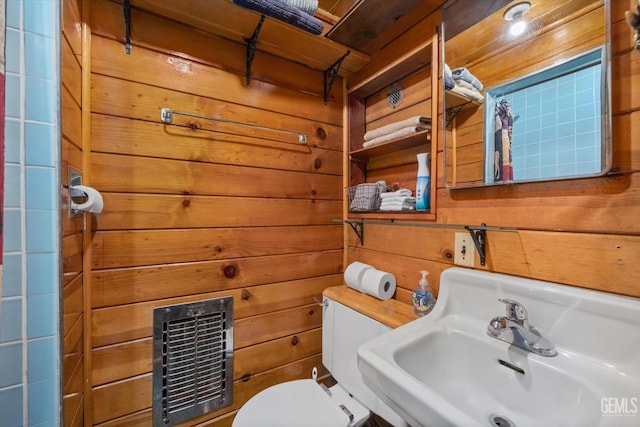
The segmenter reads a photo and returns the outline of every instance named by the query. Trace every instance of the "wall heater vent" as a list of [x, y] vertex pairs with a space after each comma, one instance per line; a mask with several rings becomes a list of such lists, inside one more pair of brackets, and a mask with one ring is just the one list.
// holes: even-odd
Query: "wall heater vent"
[[231, 404], [233, 399], [232, 393], [233, 387], [233, 297], [226, 297], [217, 299], [156, 308], [153, 313], [154, 326], [153, 337], [153, 425], [157, 427], [174, 425]]

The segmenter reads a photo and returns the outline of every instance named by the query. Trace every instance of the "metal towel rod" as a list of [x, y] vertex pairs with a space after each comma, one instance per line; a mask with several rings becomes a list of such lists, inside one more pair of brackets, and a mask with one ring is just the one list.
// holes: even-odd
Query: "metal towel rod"
[[276, 132], [294, 135], [298, 135], [298, 142], [303, 145], [307, 145], [307, 135], [302, 133], [291, 131], [267, 127], [240, 122], [205, 116], [189, 113], [176, 111], [168, 108], [161, 108], [161, 121], [166, 124], [173, 124], [173, 115], [179, 115], [207, 120], [229, 124]]

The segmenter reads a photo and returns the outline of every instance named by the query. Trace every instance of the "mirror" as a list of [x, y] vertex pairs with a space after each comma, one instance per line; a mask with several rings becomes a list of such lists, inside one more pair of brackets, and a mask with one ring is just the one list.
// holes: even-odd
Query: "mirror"
[[458, 188], [598, 176], [609, 172], [612, 161], [609, 68], [610, 56], [609, 39], [609, 0], [533, 0], [526, 1], [490, 0], [450, 0], [442, 7], [443, 56], [445, 65], [443, 69], [445, 138], [443, 152], [445, 185], [449, 188]]

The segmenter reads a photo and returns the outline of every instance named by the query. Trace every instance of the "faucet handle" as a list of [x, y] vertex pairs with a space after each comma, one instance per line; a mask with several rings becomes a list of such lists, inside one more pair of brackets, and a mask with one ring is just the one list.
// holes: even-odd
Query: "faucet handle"
[[506, 305], [506, 312], [508, 319], [523, 322], [528, 319], [528, 315], [527, 311], [524, 306], [517, 301], [509, 299], [500, 299], [498, 300]]

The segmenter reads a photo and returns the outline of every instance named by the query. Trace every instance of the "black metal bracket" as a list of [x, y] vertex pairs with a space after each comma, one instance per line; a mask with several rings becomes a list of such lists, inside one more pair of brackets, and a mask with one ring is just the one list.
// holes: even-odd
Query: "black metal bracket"
[[131, 55], [131, 15], [130, 0], [124, 0], [123, 6], [123, 10], [125, 27], [125, 51], [127, 55]]
[[454, 107], [448, 108], [446, 111], [446, 118], [447, 120], [446, 124], [446, 128], [450, 128], [449, 127], [453, 121], [457, 116], [465, 107], [468, 103], [467, 103]]
[[252, 65], [255, 55], [257, 42], [260, 32], [262, 26], [265, 19], [265, 15], [261, 15], [260, 20], [255, 29], [251, 38], [245, 40], [247, 43], [246, 72], [246, 85], [250, 84], [251, 73], [251, 69]]
[[470, 234], [480, 258], [480, 262], [481, 266], [485, 266], [486, 248], [486, 224], [482, 223], [479, 227], [465, 226], [464, 228], [469, 231]]
[[334, 84], [340, 68], [345, 58], [350, 54], [350, 50], [347, 50], [347, 52], [333, 64], [323, 72], [324, 90], [324, 104], [327, 105], [330, 92]]
[[346, 223], [348, 223], [356, 234], [360, 241], [360, 245], [364, 245], [364, 222], [362, 221], [348, 221], [347, 219]]

